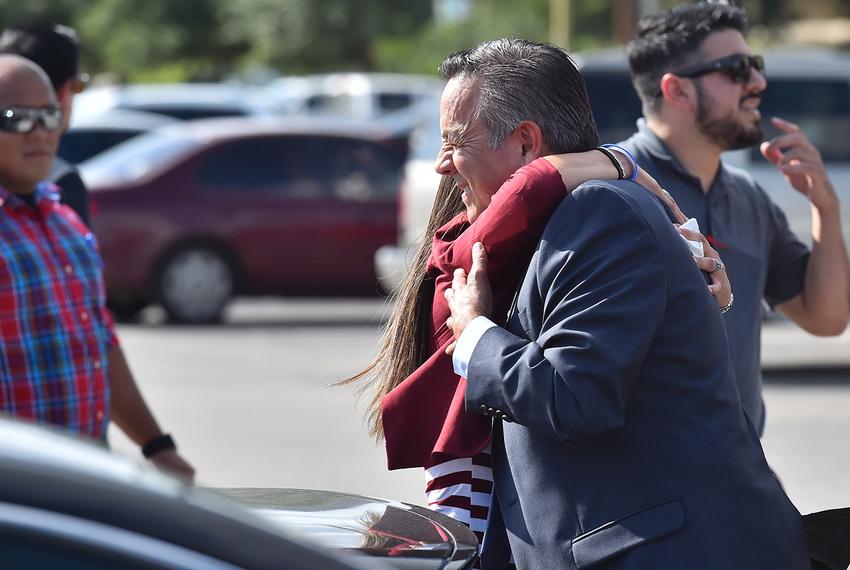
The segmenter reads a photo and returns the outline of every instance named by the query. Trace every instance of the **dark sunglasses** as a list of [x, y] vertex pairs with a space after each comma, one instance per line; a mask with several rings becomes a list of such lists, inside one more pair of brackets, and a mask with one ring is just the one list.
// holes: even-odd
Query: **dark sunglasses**
[[759, 55], [734, 54], [729, 56], [712, 61], [696, 65], [673, 73], [678, 76], [688, 78], [694, 78], [718, 71], [726, 74], [734, 81], [742, 84], [748, 82], [753, 69], [764, 75], [765, 68], [763, 57]]
[[62, 120], [62, 113], [60, 108], [56, 106], [51, 106], [40, 108], [34, 107], [12, 106], [0, 109], [0, 130], [19, 134], [23, 134], [31, 132], [35, 129], [39, 122], [48, 131], [54, 131], [60, 128]]

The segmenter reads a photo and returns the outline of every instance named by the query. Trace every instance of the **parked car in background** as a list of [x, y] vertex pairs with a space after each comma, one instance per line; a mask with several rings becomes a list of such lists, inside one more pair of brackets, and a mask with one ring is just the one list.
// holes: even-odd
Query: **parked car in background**
[[177, 120], [166, 115], [148, 112], [117, 109], [111, 109], [96, 113], [88, 113], [79, 118], [72, 114], [70, 129], [61, 136], [58, 155], [69, 163], [78, 164], [114, 146], [158, 127], [173, 123]]
[[[850, 251], [850, 55], [820, 50], [766, 52], [765, 60], [768, 85], [760, 107], [767, 139], [779, 134], [769, 123], [769, 117], [777, 116], [799, 124], [821, 153], [841, 203], [845, 242]], [[432, 169], [439, 145], [439, 117], [436, 108], [428, 123], [415, 134], [411, 142], [411, 154], [406, 164], [400, 195], [400, 229], [398, 245], [383, 248], [376, 253], [375, 264], [381, 285], [388, 290], [396, 287], [414, 246], [423, 234], [439, 179]], [[642, 114], [640, 101], [632, 85], [626, 58], [622, 50], [577, 56], [601, 138], [605, 142], [616, 142], [626, 138], [636, 131], [636, 121]], [[764, 159], [757, 148], [726, 152], [723, 159], [749, 172], [784, 211], [792, 228], [804, 242], [811, 243], [811, 218], [809, 202], [787, 183], [777, 169]]]
[[441, 138], [439, 120], [439, 97], [433, 97], [427, 104], [428, 108], [423, 120], [410, 136], [410, 150], [404, 165], [403, 176], [399, 193], [399, 232], [397, 244], [380, 247], [375, 256], [375, 270], [381, 288], [388, 293], [398, 287], [404, 270], [412, 258], [417, 243], [422, 239], [440, 179], [434, 168], [437, 155], [441, 145]]
[[165, 115], [181, 120], [265, 115], [270, 112], [261, 89], [237, 84], [215, 83], [181, 83], [179, 84], [141, 84], [108, 86], [91, 88], [76, 96], [74, 100], [73, 115], [82, 118], [111, 109], [135, 110]]
[[0, 419], [0, 542], [3, 554], [3, 568], [14, 570], [57, 568], [151, 570], [229, 570], [238, 569], [341, 570], [397, 568], [462, 570], [472, 566], [478, 542], [470, 530], [452, 519], [426, 509], [400, 503], [332, 492], [282, 489], [231, 489], [219, 493], [188, 486], [95, 445], [31, 424]]
[[374, 252], [381, 246], [395, 241], [397, 233], [397, 189], [407, 144], [365, 124], [332, 120], [292, 119], [220, 119], [182, 123], [158, 129], [109, 150], [80, 167], [93, 199], [92, 225], [100, 243], [110, 303], [117, 312], [128, 316], [152, 302], [159, 302], [173, 321], [192, 323], [216, 321], [233, 295], [364, 296], [378, 294], [373, 264]]
[[283, 77], [270, 83], [267, 88], [268, 98], [279, 111], [292, 114], [330, 116], [361, 120], [373, 120], [387, 114], [414, 107], [423, 100], [438, 95], [442, 88], [442, 82], [434, 76], [386, 73], [333, 73], [316, 75]]

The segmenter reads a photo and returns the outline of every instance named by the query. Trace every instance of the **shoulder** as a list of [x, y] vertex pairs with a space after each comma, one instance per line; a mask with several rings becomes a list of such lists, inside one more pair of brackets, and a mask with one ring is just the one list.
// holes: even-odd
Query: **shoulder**
[[594, 180], [581, 185], [562, 202], [543, 234], [541, 256], [560, 256], [559, 252], [594, 251], [603, 256], [620, 256], [625, 253], [650, 257], [663, 265], [668, 263], [663, 260], [680, 258], [688, 260], [687, 266], [693, 265], [689, 252], [662, 203], [650, 192], [638, 184], [627, 181], [610, 181]]
[[604, 215], [615, 211], [632, 212], [642, 219], [650, 218], [654, 222], [658, 219], [666, 223], [669, 219], [660, 201], [650, 192], [639, 184], [626, 180], [594, 180], [583, 183], [570, 194], [577, 204], [581, 204], [583, 208], [592, 210], [593, 218], [604, 222]]
[[655, 233], [659, 229], [670, 225], [669, 219], [660, 202], [648, 190], [633, 182], [627, 181], [591, 180], [577, 187], [560, 205], [553, 215], [544, 233], [544, 237], [585, 235], [596, 232], [609, 233], [626, 231]]

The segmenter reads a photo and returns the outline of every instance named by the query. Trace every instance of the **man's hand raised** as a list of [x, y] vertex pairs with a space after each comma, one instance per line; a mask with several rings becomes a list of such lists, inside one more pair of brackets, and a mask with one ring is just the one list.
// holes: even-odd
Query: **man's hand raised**
[[805, 195], [816, 208], [827, 211], [838, 209], [838, 200], [827, 175], [821, 155], [798, 125], [774, 116], [770, 122], [783, 133], [769, 141], [763, 142], [760, 146], [761, 152], [766, 159], [778, 167], [789, 183], [799, 192]]
[[[487, 275], [487, 255], [482, 244], [478, 242], [472, 246], [472, 262], [469, 274], [460, 268], [455, 270], [451, 287], [444, 292], [451, 314], [446, 322], [457, 340], [471, 321], [479, 316], [490, 317], [492, 310], [492, 292]], [[456, 341], [446, 348], [446, 353], [451, 354], [454, 350]]]

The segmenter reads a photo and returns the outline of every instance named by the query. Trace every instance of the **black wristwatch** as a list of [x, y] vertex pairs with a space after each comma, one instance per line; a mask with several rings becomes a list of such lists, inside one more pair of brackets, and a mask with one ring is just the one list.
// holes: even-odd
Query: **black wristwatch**
[[176, 445], [172, 437], [168, 434], [161, 434], [151, 439], [144, 444], [141, 449], [142, 453], [145, 458], [149, 459], [158, 453], [165, 450], [176, 450]]

